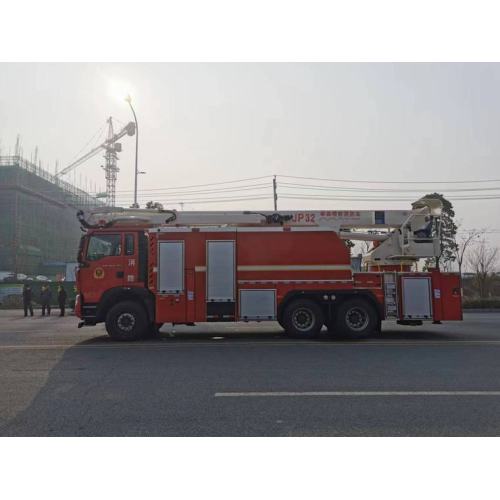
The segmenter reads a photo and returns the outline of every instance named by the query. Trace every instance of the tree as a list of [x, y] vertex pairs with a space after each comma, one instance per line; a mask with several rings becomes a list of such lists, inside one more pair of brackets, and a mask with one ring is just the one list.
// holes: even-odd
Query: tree
[[426, 259], [424, 269], [427, 269], [432, 266], [439, 268], [441, 264], [445, 270], [450, 270], [452, 264], [456, 259], [456, 251], [457, 245], [456, 240], [457, 226], [454, 221], [455, 213], [452, 203], [441, 194], [434, 192], [425, 196], [425, 198], [439, 199], [442, 202], [443, 206], [441, 218], [441, 256]]
[[466, 255], [470, 245], [479, 239], [481, 235], [485, 233], [485, 229], [478, 230], [472, 229], [471, 230], [465, 231], [459, 238], [455, 238], [455, 245], [454, 249], [455, 261], [457, 263], [460, 276], [462, 275], [463, 264], [466, 262]]
[[488, 297], [491, 284], [495, 277], [495, 272], [497, 268], [498, 258], [498, 248], [489, 246], [489, 245], [484, 236], [483, 236], [480, 241], [473, 245], [467, 255], [467, 263], [469, 267], [474, 274], [474, 282], [477, 288], [480, 298], [484, 298]]

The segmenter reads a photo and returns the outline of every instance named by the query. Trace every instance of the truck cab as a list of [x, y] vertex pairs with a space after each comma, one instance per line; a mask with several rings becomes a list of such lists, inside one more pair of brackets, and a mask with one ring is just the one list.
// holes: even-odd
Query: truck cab
[[146, 289], [147, 261], [147, 238], [143, 230], [134, 227], [129, 229], [125, 228], [113, 229], [96, 229], [90, 230], [81, 238], [78, 256], [79, 267], [76, 276], [77, 288], [79, 292], [77, 303], [77, 314], [88, 326], [104, 320], [107, 308], [110, 304], [127, 296], [132, 297], [137, 294], [142, 297]]

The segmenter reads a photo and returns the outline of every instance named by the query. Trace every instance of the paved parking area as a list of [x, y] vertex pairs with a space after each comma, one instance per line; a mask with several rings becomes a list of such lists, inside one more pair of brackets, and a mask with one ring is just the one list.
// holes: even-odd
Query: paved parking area
[[500, 313], [475, 313], [466, 315], [464, 322], [406, 328], [389, 322], [380, 336], [363, 341], [295, 340], [284, 337], [280, 327], [272, 323], [252, 324], [204, 324], [194, 327], [164, 327], [159, 338], [132, 343], [115, 343], [109, 340], [102, 326], [78, 329], [76, 317], [42, 317], [24, 318], [20, 311], [0, 311], [0, 435], [111, 436], [134, 435], [159, 436], [211, 436], [446, 435], [500, 435]]

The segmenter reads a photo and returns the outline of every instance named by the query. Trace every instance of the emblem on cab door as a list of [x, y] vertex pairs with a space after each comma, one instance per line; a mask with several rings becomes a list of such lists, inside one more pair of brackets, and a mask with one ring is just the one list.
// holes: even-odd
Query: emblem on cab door
[[95, 279], [100, 279], [104, 278], [105, 273], [104, 272], [103, 268], [99, 267], [95, 269], [93, 275]]

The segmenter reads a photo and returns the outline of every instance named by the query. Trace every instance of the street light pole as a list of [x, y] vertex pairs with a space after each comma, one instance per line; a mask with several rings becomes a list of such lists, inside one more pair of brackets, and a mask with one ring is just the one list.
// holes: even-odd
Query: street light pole
[[135, 165], [134, 188], [134, 202], [131, 208], [139, 208], [137, 201], [137, 194], [138, 172], [138, 134], [139, 136], [137, 116], [134, 109], [132, 105], [132, 99], [129, 94], [125, 99], [128, 103], [130, 107], [134, 117], [135, 125], [136, 145], [135, 158]]

